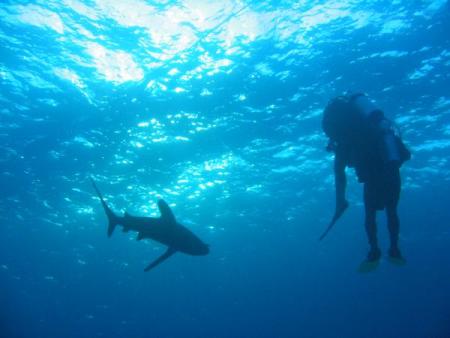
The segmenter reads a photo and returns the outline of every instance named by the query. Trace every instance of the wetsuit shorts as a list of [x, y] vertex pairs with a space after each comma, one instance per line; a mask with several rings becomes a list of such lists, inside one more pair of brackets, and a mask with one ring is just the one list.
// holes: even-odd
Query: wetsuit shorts
[[370, 175], [364, 183], [364, 202], [367, 208], [378, 210], [382, 210], [387, 207], [391, 207], [395, 208], [397, 205], [399, 200], [401, 187], [401, 180], [398, 166], [393, 166], [385, 169], [382, 174], [374, 175]]

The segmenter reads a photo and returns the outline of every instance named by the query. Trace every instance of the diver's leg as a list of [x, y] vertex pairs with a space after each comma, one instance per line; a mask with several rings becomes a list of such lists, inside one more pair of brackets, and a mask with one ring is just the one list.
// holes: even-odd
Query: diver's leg
[[401, 185], [401, 181], [400, 176], [399, 169], [395, 167], [390, 169], [386, 178], [386, 209], [387, 223], [390, 236], [390, 244], [389, 255], [392, 257], [401, 257], [400, 251], [398, 247], [398, 243], [400, 224], [398, 215], [397, 211], [397, 207], [400, 195]]
[[365, 226], [369, 244], [370, 245], [370, 249], [367, 257], [368, 261], [375, 261], [379, 259], [381, 255], [380, 250], [378, 246], [377, 236], [376, 213], [376, 208], [374, 202], [374, 187], [369, 183], [364, 183], [364, 194], [365, 216]]
[[391, 248], [395, 248], [398, 247], [399, 227], [400, 229], [399, 220], [399, 219], [396, 206], [392, 205], [387, 205], [386, 207], [387, 223], [390, 235], [390, 240]]
[[376, 210], [367, 206], [366, 205], [365, 212], [365, 226], [369, 244], [372, 247], [378, 247], [377, 235], [376, 214]]

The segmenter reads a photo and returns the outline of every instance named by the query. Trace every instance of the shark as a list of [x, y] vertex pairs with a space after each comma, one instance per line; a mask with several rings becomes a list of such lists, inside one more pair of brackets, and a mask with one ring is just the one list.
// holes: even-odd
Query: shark
[[209, 254], [209, 245], [206, 244], [190, 230], [178, 222], [169, 206], [162, 198], [157, 201], [160, 213], [160, 217], [145, 217], [133, 216], [126, 212], [122, 217], [115, 214], [107, 204], [104, 199], [94, 180], [91, 177], [91, 182], [99, 198], [108, 219], [107, 236], [111, 237], [115, 229], [118, 225], [123, 227], [123, 232], [133, 231], [137, 232], [137, 240], [150, 239], [167, 246], [166, 251], [159, 257], [150, 263], [143, 271], [148, 271], [154, 268], [177, 252], [179, 252], [194, 256], [203, 256]]

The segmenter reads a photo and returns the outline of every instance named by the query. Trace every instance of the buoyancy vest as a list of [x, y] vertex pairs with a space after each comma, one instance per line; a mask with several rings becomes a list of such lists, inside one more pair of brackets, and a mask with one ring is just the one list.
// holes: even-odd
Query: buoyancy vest
[[353, 94], [338, 96], [330, 101], [324, 111], [322, 122], [322, 128], [331, 141], [339, 145], [345, 145], [350, 148], [351, 156], [350, 165], [355, 167], [360, 180], [365, 180], [362, 173], [367, 171], [367, 166], [372, 166], [376, 161], [383, 166], [392, 165], [400, 167], [406, 161], [410, 159], [411, 154], [394, 128], [392, 123], [376, 105], [370, 100], [368, 96], [362, 93]]

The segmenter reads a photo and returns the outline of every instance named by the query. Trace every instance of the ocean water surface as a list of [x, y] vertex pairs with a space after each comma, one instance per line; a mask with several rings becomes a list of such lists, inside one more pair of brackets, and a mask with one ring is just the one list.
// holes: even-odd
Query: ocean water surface
[[[370, 337], [450, 338], [450, 3], [444, 0], [297, 1], [183, 0], [60, 0], [4, 1], [0, 5], [0, 334], [4, 338], [155, 337]], [[378, 230], [383, 257], [376, 270], [365, 274], [357, 270], [368, 249], [363, 221], [362, 188], [351, 170], [347, 171], [350, 208], [324, 241], [317, 241], [334, 211], [333, 156], [325, 151], [327, 140], [321, 128], [321, 114], [329, 99], [349, 89], [366, 92], [399, 127], [413, 158], [401, 168], [403, 187], [399, 209], [401, 224], [400, 246], [408, 264], [400, 267], [384, 258], [389, 244], [384, 215], [379, 215]], [[106, 236], [107, 220], [88, 178], [93, 176], [110, 205], [119, 215], [126, 210], [134, 215], [158, 217], [157, 199], [167, 200], [178, 220], [210, 245], [210, 254], [199, 258], [178, 253], [150, 272], [142, 271], [146, 265], [164, 252], [165, 246], [151, 241], [136, 241], [136, 233], [117, 230], [111, 238]]]

